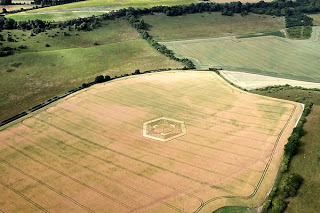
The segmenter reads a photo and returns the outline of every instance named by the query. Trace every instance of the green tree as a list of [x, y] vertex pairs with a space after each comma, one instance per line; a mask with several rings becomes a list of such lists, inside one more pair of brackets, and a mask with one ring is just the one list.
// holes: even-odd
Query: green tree
[[287, 178], [285, 178], [280, 186], [281, 194], [285, 197], [293, 197], [296, 195], [299, 188], [303, 181], [303, 179], [300, 175], [293, 173], [294, 174], [290, 174]]
[[96, 76], [95, 81], [97, 83], [101, 83], [105, 81], [104, 79], [105, 79], [103, 75], [98, 75], [100, 76]]
[[0, 5], [11, 5], [12, 4], [12, 0], [0, 0]]
[[275, 198], [272, 202], [272, 206], [271, 213], [281, 213], [286, 209], [287, 205], [287, 204], [284, 200], [277, 198]]

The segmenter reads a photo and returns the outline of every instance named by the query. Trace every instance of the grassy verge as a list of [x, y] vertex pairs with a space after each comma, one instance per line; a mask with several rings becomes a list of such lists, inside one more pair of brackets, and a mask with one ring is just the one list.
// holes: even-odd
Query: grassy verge
[[[319, 135], [320, 127], [320, 92], [316, 91], [299, 89], [300, 88], [284, 87], [279, 87], [277, 88], [262, 91], [257, 90], [255, 93], [272, 97], [302, 102], [303, 103], [312, 102], [315, 104], [310, 114], [307, 118], [307, 121], [304, 126], [305, 134], [301, 139], [300, 145], [297, 153], [290, 162], [289, 169], [289, 173], [295, 173], [303, 177], [304, 181], [295, 197], [287, 199], [290, 202], [286, 210], [291, 213], [298, 213], [303, 212], [314, 213], [318, 212], [320, 204], [318, 197], [320, 189], [320, 150], [319, 143], [320, 139]], [[282, 178], [283, 179], [288, 177], [288, 173], [285, 173]]]
[[[130, 26], [126, 20], [105, 21], [101, 27], [93, 31], [85, 32], [71, 31], [56, 29], [30, 38], [29, 35], [21, 36], [28, 33], [21, 31], [10, 31], [19, 42], [3, 42], [13, 47], [26, 44], [27, 48], [20, 51], [22, 52], [9, 56], [0, 58], [0, 98], [0, 120], [6, 119], [46, 100], [74, 88], [81, 86], [82, 83], [92, 81], [94, 77], [100, 74], [106, 74], [113, 76], [131, 73], [138, 68], [142, 71], [169, 67], [173, 68], [182, 67], [181, 63], [171, 60], [155, 50], [149, 45], [147, 41], [143, 40], [135, 29]], [[62, 31], [69, 33], [71, 36], [63, 36]], [[9, 31], [3, 31], [2, 34], [6, 35]], [[51, 47], [45, 47], [47, 43]]]
[[240, 39], [245, 38], [263, 37], [264, 36], [274, 36], [283, 37], [284, 39], [285, 35], [282, 31], [274, 31], [276, 32], [271, 32], [256, 34], [245, 35], [237, 36], [236, 38]]
[[158, 14], [143, 16], [143, 18], [149, 27], [148, 30], [155, 40], [160, 41], [167, 41], [180, 40], [204, 38], [222, 37], [226, 36], [243, 35], [258, 33], [274, 32], [284, 28], [285, 25], [284, 18], [265, 15], [250, 14], [243, 17], [238, 14], [234, 14], [234, 16], [222, 16], [221, 13], [216, 12], [212, 13], [203, 13], [191, 14], [180, 16], [167, 16], [164, 14]]

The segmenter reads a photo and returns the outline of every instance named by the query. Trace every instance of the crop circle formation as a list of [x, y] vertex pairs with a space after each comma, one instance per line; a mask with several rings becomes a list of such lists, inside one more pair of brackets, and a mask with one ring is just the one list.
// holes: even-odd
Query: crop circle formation
[[143, 136], [149, 138], [156, 140], [163, 141], [168, 141], [184, 135], [186, 134], [186, 130], [184, 122], [176, 120], [171, 118], [162, 117], [147, 122], [143, 124]]

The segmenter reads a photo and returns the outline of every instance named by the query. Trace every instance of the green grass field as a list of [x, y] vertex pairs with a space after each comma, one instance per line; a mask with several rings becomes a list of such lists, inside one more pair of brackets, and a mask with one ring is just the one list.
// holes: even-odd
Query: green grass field
[[320, 138], [319, 134], [320, 130], [320, 92], [296, 89], [291, 89], [289, 90], [285, 90], [273, 92], [261, 91], [255, 92], [259, 94], [282, 99], [304, 102], [304, 103], [312, 101], [315, 105], [307, 118], [307, 122], [304, 127], [306, 135], [302, 137], [298, 154], [294, 156], [290, 164], [289, 171], [291, 173], [298, 173], [305, 179], [296, 197], [291, 199], [288, 207], [287, 212], [292, 213], [299, 213], [303, 212], [314, 213], [318, 212], [320, 204], [319, 196], [320, 186], [320, 149], [319, 144]]
[[21, 13], [11, 14], [7, 16], [18, 21], [38, 19], [48, 21], [63, 21], [72, 19], [80, 17], [84, 17], [94, 15], [100, 15], [107, 12], [107, 11], [116, 10], [123, 8], [131, 7], [138, 8], [142, 8], [155, 6], [162, 5], [169, 6], [196, 3], [200, 1], [196, 0], [140, 0], [120, 0], [122, 1], [114, 0], [87, 0], [84, 1], [42, 8], [35, 10], [28, 11]]
[[221, 13], [200, 13], [196, 14], [192, 14], [180, 16], [170, 17], [163, 14], [159, 14], [144, 16], [142, 17], [149, 26], [149, 33], [153, 36], [155, 40], [162, 41], [168, 41], [192, 39], [203, 38], [208, 38], [229, 36], [240, 35], [244, 35], [277, 31], [285, 27], [285, 22], [283, 17], [275, 17], [264, 15], [251, 14], [243, 17], [238, 14], [231, 16], [222, 16]]
[[[145, 40], [141, 39], [139, 34], [125, 20], [107, 21], [101, 28], [88, 32], [77, 32], [73, 31], [69, 32], [72, 36], [62, 36], [61, 30], [48, 31], [48, 34], [43, 33], [34, 37], [30, 37], [28, 32], [17, 31], [11, 30], [10, 32], [17, 35], [19, 42], [8, 43], [4, 41], [4, 45], [14, 46], [27, 45], [27, 49], [13, 55], [0, 58], [0, 120], [3, 120], [23, 111], [46, 100], [76, 87], [80, 87], [82, 83], [92, 81], [96, 75], [103, 74], [108, 74], [112, 76], [128, 73], [132, 73], [135, 69], [146, 70], [171, 67], [173, 68], [182, 67], [181, 63], [171, 60], [154, 50]], [[57, 35], [53, 38], [47, 35]], [[48, 43], [51, 47], [44, 47]], [[99, 45], [93, 46], [96, 41]], [[8, 32], [4, 31], [0, 33], [5, 34]], [[24, 32], [27, 36], [21, 36]]]
[[221, 208], [213, 212], [214, 213], [255, 213], [258, 212], [254, 209], [252, 209], [245, 207], [224, 207], [222, 208]]
[[192, 59], [199, 69], [208, 69], [209, 67], [222, 68], [226, 70], [241, 71], [291, 79], [315, 82], [320, 82], [320, 59], [320, 41], [315, 34], [311, 40], [294, 40], [271, 36], [242, 39], [230, 38], [199, 39], [195, 40], [168, 42], [163, 42], [168, 48], [173, 50], [178, 57], [186, 57]]
[[76, 8], [99, 7], [109, 8], [110, 10], [131, 7], [140, 8], [156, 6], [161, 5], [168, 6], [186, 4], [196, 3], [200, 1], [196, 0], [144, 0], [120, 0], [122, 1], [116, 0], [86, 0], [88, 1], [84, 1], [67, 4], [51, 7], [43, 8], [36, 10], [37, 12], [41, 11], [45, 11], [60, 10]]
[[7, 18], [11, 18], [17, 21], [22, 21], [33, 20], [37, 19], [45, 21], [64, 21], [74, 19], [81, 17], [88, 17], [94, 15], [96, 16], [104, 14], [106, 12], [92, 11], [83, 12], [81, 11], [71, 11], [67, 12], [62, 12], [42, 13], [21, 13], [11, 14], [6, 16]]

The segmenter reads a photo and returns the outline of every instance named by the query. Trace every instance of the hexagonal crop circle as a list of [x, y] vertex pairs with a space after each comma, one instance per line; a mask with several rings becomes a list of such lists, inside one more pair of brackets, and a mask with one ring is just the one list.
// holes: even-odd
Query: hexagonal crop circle
[[144, 123], [143, 126], [143, 136], [149, 138], [161, 141], [168, 141], [184, 135], [186, 134], [186, 128], [184, 122], [169, 118], [163, 117], [161, 117]]

